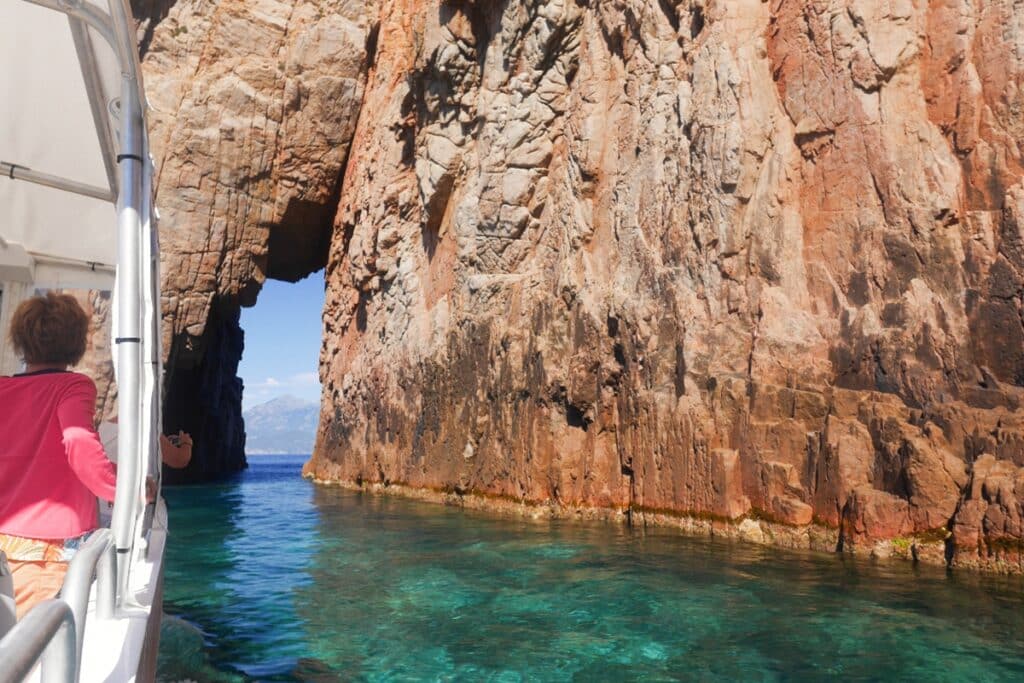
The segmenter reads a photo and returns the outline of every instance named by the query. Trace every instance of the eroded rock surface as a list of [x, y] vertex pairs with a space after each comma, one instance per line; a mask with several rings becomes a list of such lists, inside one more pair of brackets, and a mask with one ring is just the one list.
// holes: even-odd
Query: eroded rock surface
[[240, 380], [235, 376], [244, 341], [238, 323], [240, 306], [252, 305], [266, 277], [295, 281], [325, 265], [342, 172], [361, 102], [369, 25], [363, 0], [229, 0], [213, 3], [200, 0], [135, 0], [150, 113], [151, 142], [158, 170], [157, 203], [161, 212], [164, 336], [168, 372], [165, 430], [186, 429], [196, 437], [193, 462], [184, 473], [168, 472], [171, 478], [191, 481], [223, 475], [245, 466]]
[[114, 353], [111, 336], [111, 293], [80, 290], [69, 291], [77, 299], [91, 319], [91, 324], [88, 333], [88, 345], [84, 356], [74, 370], [87, 375], [93, 380], [97, 388], [96, 410], [95, 415], [97, 424], [117, 415], [117, 388], [114, 378], [112, 355]]
[[493, 507], [542, 509], [551, 514], [602, 514], [785, 545], [890, 552], [1001, 570], [1019, 570], [1024, 452], [1024, 164], [1024, 7], [1011, 2], [811, 0], [445, 0], [345, 1], [137, 0], [158, 162], [171, 397], [167, 427], [193, 429], [239, 465], [238, 307], [252, 303], [265, 277], [294, 279], [326, 263], [328, 288], [321, 367], [324, 389], [318, 448], [306, 471], [319, 479]]
[[539, 504], [556, 509], [626, 509], [638, 519], [670, 515], [745, 521], [743, 535], [763, 538], [767, 528], [831, 528], [843, 548], [868, 549], [886, 539], [936, 538], [952, 530], [958, 564], [1007, 567], [995, 554], [1021, 539], [1019, 467], [1024, 465], [1020, 404], [1024, 382], [1024, 176], [1019, 141], [1024, 138], [1024, 9], [1014, 3], [709, 0], [672, 1], [396, 0], [371, 13], [374, 49], [331, 242], [322, 372], [325, 382], [320, 437], [308, 473], [325, 480]]

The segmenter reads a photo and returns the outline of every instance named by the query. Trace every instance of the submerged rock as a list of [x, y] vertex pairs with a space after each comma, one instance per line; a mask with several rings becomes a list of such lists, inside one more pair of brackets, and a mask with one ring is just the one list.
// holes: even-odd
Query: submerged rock
[[242, 676], [233, 676], [215, 668], [210, 661], [206, 651], [204, 635], [199, 628], [179, 617], [164, 615], [160, 627], [160, 646], [157, 665], [157, 680], [163, 683], [184, 683], [192, 681], [200, 681], [204, 683], [236, 683], [243, 680]]

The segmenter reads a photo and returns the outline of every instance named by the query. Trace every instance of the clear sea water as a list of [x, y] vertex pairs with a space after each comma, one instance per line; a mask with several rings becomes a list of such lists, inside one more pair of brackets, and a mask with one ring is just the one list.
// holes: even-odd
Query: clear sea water
[[161, 652], [162, 681], [744, 681], [821, 680], [1024, 681], [1024, 588], [1020, 581], [916, 567], [906, 563], [877, 564], [824, 554], [799, 553], [683, 537], [669, 530], [637, 530], [612, 525], [527, 521], [315, 486], [299, 477], [303, 456], [252, 457], [248, 472], [229, 483], [168, 490], [172, 529], [165, 580], [165, 620]]

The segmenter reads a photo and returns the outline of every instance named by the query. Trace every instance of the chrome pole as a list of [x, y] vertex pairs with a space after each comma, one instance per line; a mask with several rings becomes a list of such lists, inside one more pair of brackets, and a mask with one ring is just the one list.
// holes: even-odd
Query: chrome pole
[[140, 477], [141, 463], [139, 419], [140, 407], [141, 326], [140, 288], [141, 284], [141, 176], [143, 165], [142, 111], [136, 83], [126, 69], [122, 79], [120, 106], [120, 152], [117, 158], [120, 175], [118, 202], [118, 327], [115, 340], [118, 362], [118, 475], [112, 524], [117, 555], [118, 575], [118, 604], [124, 605], [127, 598], [128, 570], [133, 543], [134, 523], [141, 503], [142, 491]]
[[97, 577], [97, 616], [101, 618], [109, 618], [113, 611], [114, 596], [109, 586], [111, 581], [116, 581], [113, 563], [107, 561], [108, 554], [114, 550], [110, 529], [100, 529], [93, 533], [83, 546], [75, 554], [70, 563], [60, 596], [72, 609], [76, 631], [76, 665], [80, 668], [88, 608], [94, 573]]
[[96, 594], [96, 616], [100, 619], [110, 619], [114, 617], [114, 611], [116, 604], [117, 578], [117, 559], [113, 537], [109, 538], [98, 564], [96, 578], [97, 587]]

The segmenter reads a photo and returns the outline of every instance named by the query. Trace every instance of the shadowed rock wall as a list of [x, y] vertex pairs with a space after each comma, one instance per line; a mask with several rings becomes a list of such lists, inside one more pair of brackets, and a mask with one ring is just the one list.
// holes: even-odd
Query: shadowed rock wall
[[439, 498], [540, 504], [558, 515], [580, 508], [609, 508], [638, 519], [701, 519], [708, 530], [791, 544], [912, 553], [1019, 572], [1024, 453], [1021, 401], [1024, 382], [1024, 183], [1021, 163], [1024, 9], [1011, 2], [787, 0], [672, 1], [396, 0], [374, 12], [369, 74], [342, 191], [328, 263], [321, 429], [308, 473], [321, 479], [435, 493]]

